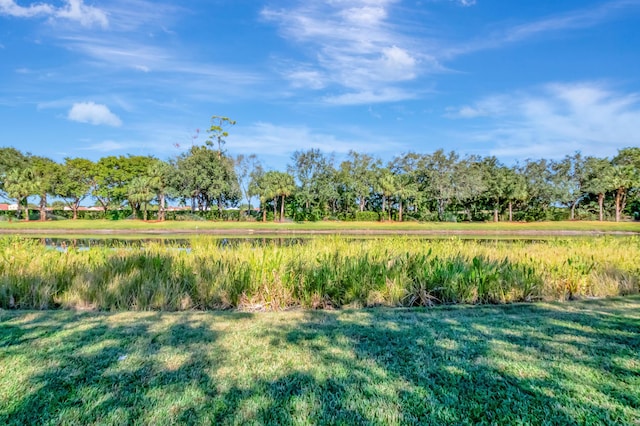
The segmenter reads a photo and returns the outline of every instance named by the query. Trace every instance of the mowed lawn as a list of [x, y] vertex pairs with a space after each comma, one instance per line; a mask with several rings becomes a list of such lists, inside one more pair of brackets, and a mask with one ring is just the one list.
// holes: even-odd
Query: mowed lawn
[[0, 221], [0, 233], [43, 232], [59, 231], [68, 232], [84, 232], [88, 233], [103, 231], [124, 232], [128, 231], [169, 233], [174, 232], [204, 233], [208, 232], [219, 233], [237, 232], [241, 233], [262, 232], [272, 233], [311, 232], [347, 233], [351, 231], [422, 232], [461, 232], [494, 233], [549, 232], [629, 232], [640, 233], [640, 222], [622, 222], [572, 221], [518, 223], [514, 222], [483, 222], [461, 223], [439, 222], [351, 222], [326, 221], [298, 223], [292, 222], [227, 222], [201, 221], [184, 221], [146, 222], [139, 220], [61, 220], [39, 222], [41, 221], [19, 222]]
[[142, 313], [113, 313], [61, 311], [0, 311], [0, 424], [433, 424], [640, 424], [640, 297], [631, 297], [564, 303], [418, 309], [385, 309], [251, 313], [230, 312]]

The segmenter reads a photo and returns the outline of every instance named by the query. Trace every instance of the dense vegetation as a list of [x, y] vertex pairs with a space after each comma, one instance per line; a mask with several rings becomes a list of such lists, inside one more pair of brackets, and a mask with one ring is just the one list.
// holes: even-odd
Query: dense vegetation
[[358, 240], [338, 237], [314, 238], [302, 243], [278, 246], [272, 243], [255, 244], [244, 242], [234, 246], [220, 246], [217, 239], [205, 238], [195, 239], [188, 250], [170, 249], [159, 243], [133, 249], [124, 245], [114, 248], [68, 249], [63, 252], [46, 248], [36, 240], [13, 237], [0, 238], [0, 308], [85, 308], [114, 310], [166, 310], [239, 308], [243, 309], [276, 310], [300, 306], [310, 308], [357, 306], [429, 306], [437, 304], [459, 304], [503, 303], [540, 300], [560, 300], [589, 296], [607, 296], [638, 293], [640, 289], [640, 239], [636, 237], [614, 237], [555, 239], [538, 241], [426, 240], [403, 237]]
[[364, 424], [462, 425], [467, 424], [636, 424], [640, 416], [640, 298], [635, 297], [560, 304], [538, 304], [483, 307], [387, 310], [301, 311], [273, 313], [104, 313], [68, 311], [28, 312], [0, 312], [0, 423], [9, 425], [108, 424]]
[[[577, 153], [556, 161], [542, 159], [525, 161], [512, 167], [505, 166], [494, 157], [468, 156], [461, 159], [455, 152], [447, 153], [441, 150], [428, 154], [410, 152], [396, 157], [387, 164], [367, 154], [352, 152], [337, 166], [334, 157], [316, 149], [295, 152], [286, 171], [265, 170], [255, 155], [232, 157], [223, 149], [227, 126], [234, 122], [215, 117], [210, 140], [202, 145], [194, 144], [184, 153], [166, 161], [148, 156], [106, 156], [95, 162], [82, 158], [67, 158], [60, 164], [46, 158], [20, 152], [14, 148], [0, 148], [0, 194], [23, 206], [22, 217], [29, 218], [29, 196], [39, 200], [40, 219], [47, 219], [46, 206], [58, 217], [63, 217], [62, 207], [69, 206], [75, 219], [82, 201], [91, 197], [104, 212], [81, 212], [82, 217], [176, 219], [203, 218], [223, 220], [282, 220], [287, 217], [297, 221], [330, 219], [349, 220], [417, 220], [421, 221], [508, 220], [528, 221], [561, 219], [620, 220], [625, 216], [640, 219], [640, 147], [622, 149], [614, 158], [585, 157]], [[191, 207], [191, 214], [167, 212], [166, 205], [170, 201]], [[251, 201], [260, 200], [260, 212], [253, 211]], [[239, 205], [241, 210], [229, 211]]]

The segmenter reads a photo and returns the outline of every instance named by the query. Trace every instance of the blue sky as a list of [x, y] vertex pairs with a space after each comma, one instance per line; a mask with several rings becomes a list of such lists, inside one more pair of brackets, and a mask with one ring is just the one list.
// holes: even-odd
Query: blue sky
[[277, 0], [192, 0], [188, 1], [90, 0], [0, 0], [0, 144], [61, 160], [66, 156], [96, 159], [104, 155], [149, 154], [166, 159], [205, 139], [211, 115], [226, 115], [238, 121], [226, 143], [230, 153], [257, 153], [270, 167], [283, 168], [295, 150], [318, 148], [340, 156], [353, 149], [389, 159], [407, 151], [432, 152], [440, 148], [466, 154], [495, 155], [507, 164], [527, 158], [559, 158], [579, 150], [585, 155], [612, 156], [622, 147], [640, 145], [640, 0], [501, 1], [497, 0]]

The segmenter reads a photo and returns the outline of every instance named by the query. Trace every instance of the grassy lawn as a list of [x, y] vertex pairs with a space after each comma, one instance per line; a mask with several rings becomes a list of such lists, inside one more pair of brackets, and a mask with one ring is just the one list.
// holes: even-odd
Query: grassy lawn
[[553, 222], [512, 223], [505, 222], [497, 223], [447, 223], [431, 222], [427, 223], [411, 222], [396, 223], [392, 222], [327, 222], [287, 223], [187, 221], [146, 222], [138, 220], [121, 220], [117, 221], [105, 220], [64, 220], [41, 222], [37, 221], [23, 222], [0, 221], [0, 230], [16, 232], [38, 230], [54, 230], [84, 231], [109, 230], [161, 231], [192, 232], [221, 231], [225, 232], [230, 230], [262, 232], [295, 231], [303, 232], [318, 231], [346, 232], [355, 230], [394, 231], [400, 232], [409, 231], [444, 232], [454, 231], [471, 232], [498, 232], [513, 233], [533, 231], [568, 231], [589, 232], [593, 231], [616, 232], [640, 232], [640, 222], [620, 222], [575, 221]]
[[638, 424], [640, 414], [640, 296], [569, 303], [416, 309], [384, 309], [329, 311], [295, 311], [275, 313], [106, 313], [63, 311], [0, 311], [0, 424], [14, 424], [290, 424]]

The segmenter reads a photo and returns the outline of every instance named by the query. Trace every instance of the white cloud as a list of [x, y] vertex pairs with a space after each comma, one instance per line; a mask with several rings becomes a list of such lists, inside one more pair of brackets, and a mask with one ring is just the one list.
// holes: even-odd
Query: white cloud
[[77, 103], [73, 105], [68, 114], [68, 120], [97, 125], [106, 125], [115, 127], [119, 127], [122, 123], [119, 117], [112, 113], [107, 106], [101, 104], [97, 104], [93, 102], [84, 102], [80, 103]]
[[[291, 9], [264, 9], [261, 14], [267, 21], [277, 22], [284, 37], [303, 46], [310, 61], [295, 68], [295, 73], [288, 70], [282, 73], [291, 83], [293, 87], [306, 87], [312, 89], [347, 89], [351, 103], [375, 101], [386, 102], [412, 98], [409, 92], [398, 89], [400, 83], [415, 80], [422, 73], [442, 69], [436, 60], [422, 52], [417, 41], [406, 35], [411, 29], [401, 29], [391, 24], [390, 14], [391, 8], [399, 0], [330, 0], [326, 2], [304, 2]], [[376, 92], [394, 92], [395, 96], [371, 96]], [[345, 95], [323, 97], [329, 101]], [[399, 99], [398, 94], [406, 95]]]
[[15, 0], [0, 0], [0, 14], [16, 17], [22, 17], [24, 18], [38, 16], [45, 16], [53, 14], [55, 9], [51, 6], [47, 4], [32, 4], [27, 7], [24, 7], [16, 4]]
[[148, 66], [140, 65], [133, 65], [132, 67], [135, 69], [140, 71], [146, 73], [150, 72], [150, 68]]
[[92, 6], [88, 6], [84, 4], [83, 0], [65, 0], [65, 5], [58, 8], [50, 4], [44, 3], [32, 4], [27, 7], [18, 5], [15, 0], [0, 0], [0, 15], [6, 15], [15, 17], [28, 18], [39, 16], [64, 19], [77, 22], [86, 27], [90, 27], [96, 24], [104, 28], [108, 27], [108, 19], [106, 13], [102, 10]]
[[554, 158], [561, 157], [568, 152], [580, 151], [585, 155], [612, 156], [621, 146], [640, 145], [640, 93], [619, 93], [600, 83], [585, 82], [569, 84], [561, 83], [548, 84], [538, 89], [488, 97], [470, 106], [465, 106], [450, 113], [449, 117], [475, 119], [474, 126], [483, 130], [471, 130], [467, 136], [476, 142], [496, 144], [491, 154], [503, 157], [539, 157]]
[[56, 11], [55, 16], [59, 18], [69, 19], [69, 20], [78, 22], [85, 27], [89, 27], [96, 24], [104, 28], [108, 27], [108, 19], [106, 13], [100, 9], [92, 6], [88, 6], [83, 3], [83, 0], [66, 0], [66, 6], [61, 8]]
[[317, 70], [309, 69], [302, 67], [284, 73], [294, 88], [309, 88], [317, 90], [326, 87], [326, 76], [321, 72]]

